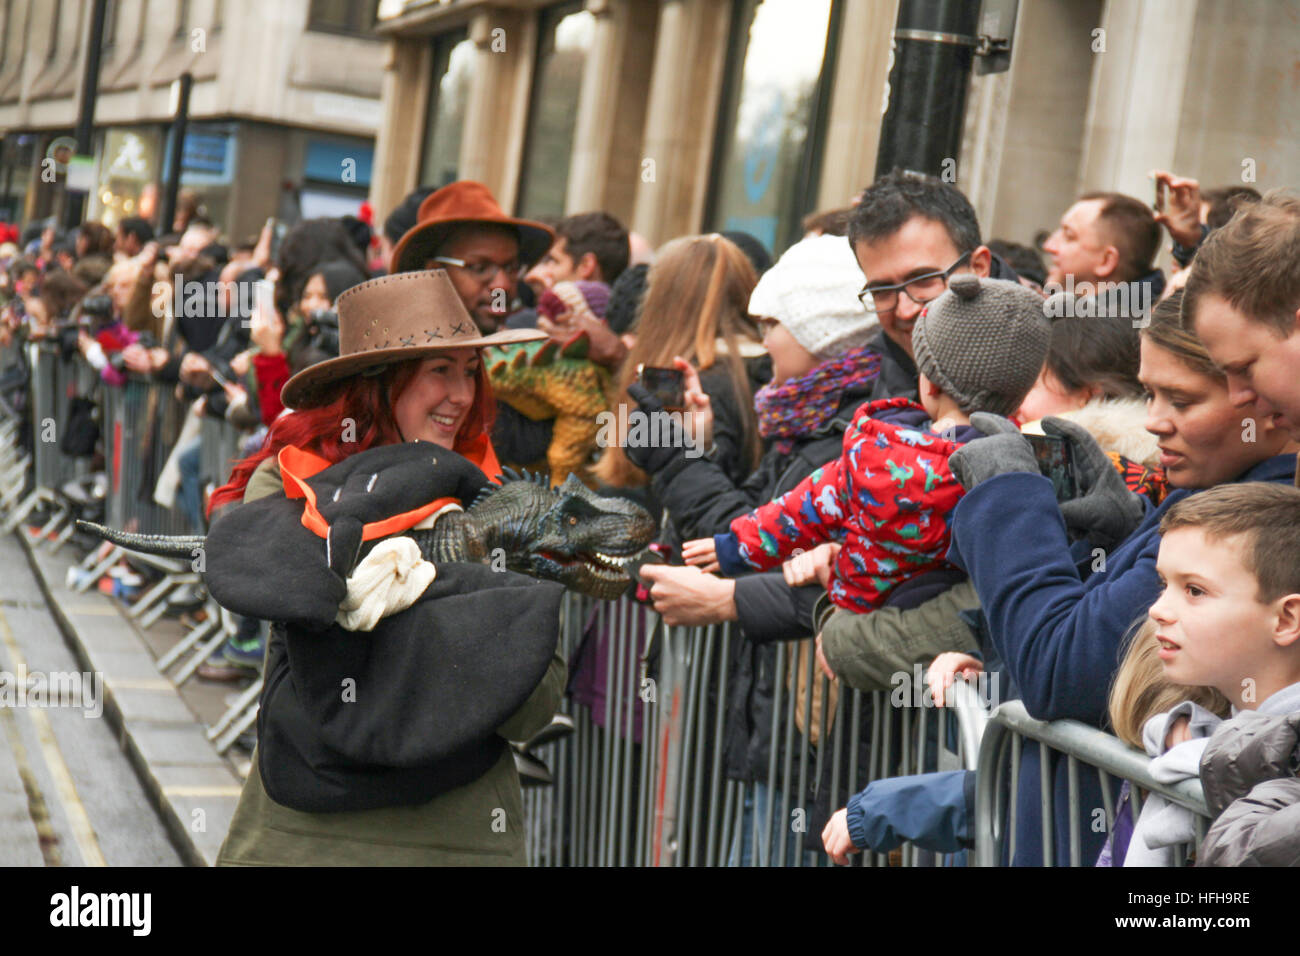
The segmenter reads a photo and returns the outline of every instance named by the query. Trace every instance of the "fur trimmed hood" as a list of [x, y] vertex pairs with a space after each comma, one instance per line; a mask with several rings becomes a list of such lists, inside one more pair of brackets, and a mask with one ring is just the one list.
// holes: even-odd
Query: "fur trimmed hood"
[[[1096, 399], [1078, 409], [1058, 415], [1085, 428], [1105, 451], [1118, 453], [1128, 459], [1153, 468], [1159, 466], [1159, 453], [1156, 437], [1145, 430], [1146, 410], [1144, 400], [1135, 399]], [[1026, 426], [1027, 430], [1040, 430], [1037, 421]]]

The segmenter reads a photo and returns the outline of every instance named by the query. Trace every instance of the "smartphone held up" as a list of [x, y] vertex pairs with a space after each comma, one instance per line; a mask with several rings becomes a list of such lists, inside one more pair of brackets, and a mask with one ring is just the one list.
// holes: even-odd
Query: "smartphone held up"
[[656, 397], [667, 411], [684, 411], [686, 406], [685, 393], [685, 375], [679, 369], [641, 365], [638, 369], [638, 380], [641, 386]]

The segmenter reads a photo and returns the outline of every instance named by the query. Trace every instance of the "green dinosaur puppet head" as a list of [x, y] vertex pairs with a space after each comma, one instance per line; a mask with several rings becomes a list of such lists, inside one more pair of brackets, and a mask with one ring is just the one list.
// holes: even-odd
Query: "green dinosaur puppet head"
[[557, 489], [548, 488], [544, 477], [519, 476], [510, 471], [504, 483], [474, 504], [467, 513], [489, 550], [502, 548], [509, 569], [562, 583], [568, 588], [603, 599], [617, 599], [631, 583], [629, 564], [650, 544], [655, 524], [646, 510], [623, 498], [599, 496], [591, 491], [573, 474]]

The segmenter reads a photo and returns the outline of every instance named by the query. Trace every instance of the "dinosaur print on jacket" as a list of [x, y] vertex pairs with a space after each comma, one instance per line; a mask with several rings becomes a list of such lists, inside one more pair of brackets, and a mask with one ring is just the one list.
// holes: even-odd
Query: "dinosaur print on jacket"
[[831, 598], [835, 605], [864, 613], [879, 607], [886, 593], [905, 580], [946, 565], [943, 559], [949, 544], [948, 518], [963, 492], [947, 465], [949, 455], [961, 445], [937, 434], [889, 421], [890, 413], [924, 411], [905, 398], [872, 401], [861, 407], [844, 436], [842, 455], [816, 471], [786, 495], [732, 521], [729, 533], [715, 536], [717, 554], [723, 574], [734, 575], [776, 567], [797, 549], [806, 550], [824, 542], [843, 538], [843, 547], [836, 559]]

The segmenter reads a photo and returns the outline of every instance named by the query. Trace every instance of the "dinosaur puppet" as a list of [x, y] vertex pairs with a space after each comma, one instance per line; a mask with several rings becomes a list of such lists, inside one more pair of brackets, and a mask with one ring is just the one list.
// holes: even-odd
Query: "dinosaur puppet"
[[608, 408], [609, 371], [587, 358], [590, 339], [583, 331], [562, 346], [550, 341], [487, 348], [483, 356], [495, 396], [532, 420], [554, 419], [554, 428], [545, 463], [552, 483], [559, 486], [571, 474], [576, 474], [585, 482], [590, 482], [590, 459], [596, 447], [599, 430], [598, 415]]
[[[544, 477], [506, 470], [501, 487], [486, 488], [466, 511], [444, 513], [431, 528], [402, 532], [415, 540], [423, 557], [433, 562], [459, 562], [491, 564], [502, 558], [507, 569], [562, 583], [569, 589], [603, 599], [615, 599], [626, 590], [655, 529], [651, 516], [637, 505], [624, 499], [596, 495], [571, 474], [559, 489], [550, 488]], [[131, 534], [80, 520], [78, 527], [129, 550], [190, 560], [205, 543], [206, 537]]]

